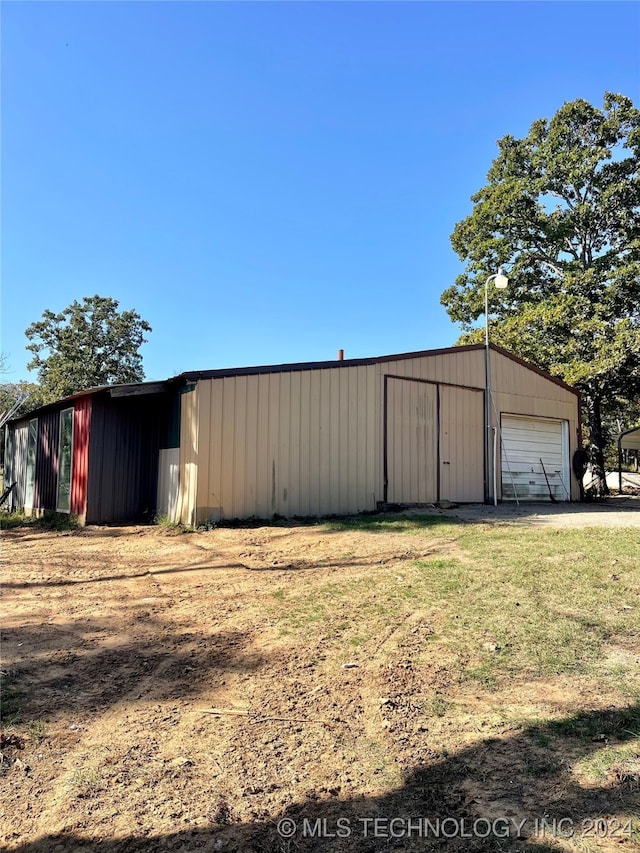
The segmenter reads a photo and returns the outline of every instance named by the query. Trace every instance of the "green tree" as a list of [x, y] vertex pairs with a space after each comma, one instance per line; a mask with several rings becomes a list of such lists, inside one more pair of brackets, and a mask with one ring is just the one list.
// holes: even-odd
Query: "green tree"
[[119, 302], [114, 299], [95, 295], [73, 303], [57, 315], [48, 309], [43, 314], [43, 319], [30, 325], [24, 333], [30, 342], [27, 347], [34, 355], [27, 368], [37, 370], [41, 388], [47, 400], [53, 400], [92, 387], [111, 384], [136, 382], [145, 379], [139, 347], [146, 341], [143, 333], [152, 331], [150, 325], [135, 311], [118, 311]]
[[482, 333], [472, 327], [484, 310], [484, 282], [501, 264], [509, 268], [509, 290], [491, 294], [490, 309], [495, 338], [508, 348], [581, 389], [588, 416], [589, 448], [597, 493], [607, 493], [604, 475], [605, 434], [602, 422], [640, 395], [640, 113], [625, 96], [606, 92], [601, 110], [580, 99], [564, 104], [552, 118], [536, 120], [523, 140], [507, 135], [498, 141], [499, 153], [488, 173], [486, 185], [473, 196], [473, 212], [456, 226], [451, 238], [453, 248], [466, 264], [465, 271], [440, 297], [451, 318], [465, 330], [460, 342], [480, 341]]

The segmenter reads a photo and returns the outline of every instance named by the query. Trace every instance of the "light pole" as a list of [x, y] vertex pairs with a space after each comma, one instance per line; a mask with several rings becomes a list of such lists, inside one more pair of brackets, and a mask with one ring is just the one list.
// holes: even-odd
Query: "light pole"
[[486, 426], [485, 447], [487, 494], [487, 500], [497, 506], [496, 471], [496, 463], [495, 454], [492, 449], [491, 406], [492, 402], [489, 335], [489, 313], [488, 300], [489, 284], [492, 280], [497, 289], [505, 289], [508, 285], [508, 279], [500, 266], [497, 273], [489, 276], [485, 283], [485, 371], [486, 375], [485, 382], [485, 422]]

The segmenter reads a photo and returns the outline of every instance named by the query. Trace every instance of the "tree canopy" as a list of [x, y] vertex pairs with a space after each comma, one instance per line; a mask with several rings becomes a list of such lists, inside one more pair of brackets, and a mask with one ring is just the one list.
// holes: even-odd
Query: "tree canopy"
[[46, 309], [43, 319], [30, 325], [24, 333], [30, 342], [27, 347], [34, 355], [27, 368], [37, 370], [42, 393], [46, 400], [53, 400], [91, 387], [113, 384], [136, 382], [145, 379], [139, 347], [146, 341], [144, 334], [151, 331], [150, 325], [134, 310], [118, 311], [119, 302], [112, 298], [95, 295], [73, 303], [58, 314]]
[[4, 383], [0, 384], [0, 418], [4, 415], [11, 411], [15, 403], [22, 398], [23, 400], [19, 407], [15, 411], [11, 418], [16, 418], [37, 407], [44, 404], [41, 388], [36, 384], [22, 380], [14, 383]]
[[484, 284], [501, 264], [507, 268], [510, 281], [508, 291], [490, 292], [493, 336], [508, 348], [581, 389], [589, 414], [591, 459], [601, 492], [606, 491], [604, 476], [602, 416], [619, 412], [640, 397], [640, 111], [623, 95], [606, 93], [602, 110], [581, 99], [564, 104], [552, 118], [535, 120], [524, 140], [508, 135], [498, 141], [499, 153], [488, 172], [486, 185], [473, 196], [473, 213], [457, 224], [451, 238], [453, 248], [467, 265], [454, 284], [442, 294], [441, 301], [454, 321], [460, 322], [465, 333], [460, 342], [478, 341], [481, 334], [473, 324], [484, 311]]

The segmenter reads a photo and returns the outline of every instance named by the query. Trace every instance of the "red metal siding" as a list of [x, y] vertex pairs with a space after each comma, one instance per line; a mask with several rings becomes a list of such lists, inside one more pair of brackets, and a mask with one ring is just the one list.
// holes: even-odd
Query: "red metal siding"
[[74, 404], [73, 443], [72, 478], [71, 489], [71, 514], [85, 516], [87, 504], [88, 466], [89, 454], [89, 439], [92, 404], [92, 399], [89, 395], [76, 400]]

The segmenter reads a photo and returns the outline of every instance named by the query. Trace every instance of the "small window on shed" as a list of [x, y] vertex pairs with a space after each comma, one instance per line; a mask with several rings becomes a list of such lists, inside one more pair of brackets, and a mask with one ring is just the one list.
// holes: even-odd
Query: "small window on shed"
[[70, 513], [70, 501], [72, 465], [73, 431], [73, 408], [61, 411], [60, 416], [59, 455], [59, 467], [56, 511]]
[[36, 463], [38, 419], [36, 418], [29, 421], [28, 434], [26, 468], [25, 493], [25, 508], [33, 508]]

